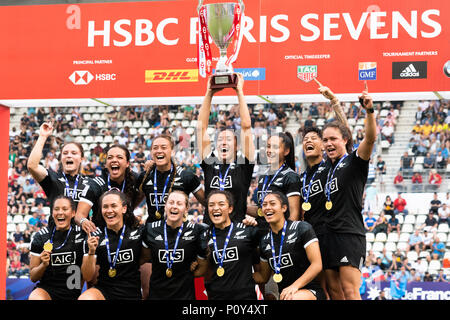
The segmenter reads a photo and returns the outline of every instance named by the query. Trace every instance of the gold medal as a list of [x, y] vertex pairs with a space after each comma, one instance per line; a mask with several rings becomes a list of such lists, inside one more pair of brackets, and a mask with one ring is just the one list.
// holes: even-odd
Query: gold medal
[[263, 217], [263, 213], [261, 208], [258, 208], [257, 212], [258, 216]]
[[115, 277], [117, 272], [116, 273], [116, 269], [112, 268], [111, 267], [108, 271], [109, 278], [110, 277], [112, 278]]
[[219, 277], [222, 277], [224, 275], [225, 271], [223, 267], [218, 267], [216, 272]]
[[160, 219], [161, 217], [161, 213], [160, 215], [159, 211], [156, 211], [155, 215], [157, 219]]
[[166, 276], [169, 278], [171, 278], [173, 273], [171, 268], [167, 268], [166, 271]]
[[308, 202], [303, 202], [302, 205], [302, 209], [305, 211], [309, 211], [311, 208], [311, 204]]
[[273, 280], [277, 283], [281, 282], [283, 277], [282, 276], [280, 273], [275, 273], [273, 276]]
[[325, 204], [325, 206], [327, 210], [331, 210], [332, 209], [332, 205], [333, 205], [331, 201], [327, 201]]
[[46, 242], [43, 247], [44, 251], [52, 252], [53, 246], [54, 245], [50, 242]]

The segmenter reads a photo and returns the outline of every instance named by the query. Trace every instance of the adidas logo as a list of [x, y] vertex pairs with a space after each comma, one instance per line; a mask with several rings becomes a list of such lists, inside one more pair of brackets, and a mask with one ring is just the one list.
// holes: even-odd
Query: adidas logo
[[342, 263], [348, 263], [349, 262], [346, 256], [345, 256], [339, 261]]
[[163, 239], [161, 235], [157, 235], [159, 236], [155, 237], [155, 240], [159, 241], [163, 241]]
[[419, 71], [415, 68], [413, 64], [411, 63], [400, 73], [400, 77], [419, 77], [420, 75]]

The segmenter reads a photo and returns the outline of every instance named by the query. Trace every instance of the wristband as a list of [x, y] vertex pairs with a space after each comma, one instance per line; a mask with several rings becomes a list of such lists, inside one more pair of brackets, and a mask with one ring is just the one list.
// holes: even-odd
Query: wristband
[[80, 226], [82, 226], [82, 223], [87, 220], [89, 219], [85, 218], [82, 218], [80, 221]]
[[366, 109], [368, 113], [374, 113], [374, 108], [369, 108], [371, 109]]

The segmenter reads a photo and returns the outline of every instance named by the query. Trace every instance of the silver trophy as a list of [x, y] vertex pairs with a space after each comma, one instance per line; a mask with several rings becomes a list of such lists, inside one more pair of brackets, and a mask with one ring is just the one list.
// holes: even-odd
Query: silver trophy
[[[229, 34], [233, 26], [235, 15], [235, 8], [238, 3], [213, 3], [211, 4], [206, 4], [206, 26], [210, 35], [220, 52], [220, 57], [216, 65], [216, 69], [211, 81], [211, 88], [237, 87], [237, 77], [230, 62], [227, 66], [227, 49], [233, 38], [229, 36]], [[242, 11], [244, 11], [244, 5], [242, 0], [238, 0]], [[199, 11], [203, 4], [203, 0], [199, 0], [198, 11]]]

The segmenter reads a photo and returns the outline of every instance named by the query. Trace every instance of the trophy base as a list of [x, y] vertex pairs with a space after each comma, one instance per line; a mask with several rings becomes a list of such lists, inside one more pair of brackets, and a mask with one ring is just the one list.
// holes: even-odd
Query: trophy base
[[237, 88], [237, 75], [235, 74], [231, 74], [227, 75], [216, 75], [212, 76], [211, 83], [211, 89], [233, 88]]

